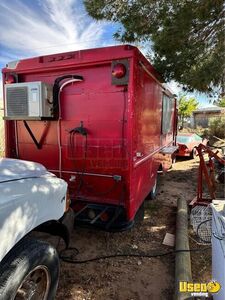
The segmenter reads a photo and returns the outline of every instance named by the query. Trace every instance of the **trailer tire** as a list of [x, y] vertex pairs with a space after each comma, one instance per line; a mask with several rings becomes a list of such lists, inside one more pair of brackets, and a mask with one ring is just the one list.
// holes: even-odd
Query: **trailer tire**
[[172, 157], [172, 166], [175, 165], [177, 159], [176, 155]]
[[145, 208], [144, 201], [139, 208], [135, 216], [135, 223], [138, 224], [142, 223], [142, 222], [144, 219], [145, 212]]
[[155, 182], [153, 187], [149, 194], [147, 195], [146, 200], [154, 200], [156, 198], [157, 190], [157, 183], [158, 179], [157, 181], [157, 175], [155, 181]]
[[57, 252], [53, 246], [43, 241], [28, 238], [21, 241], [13, 248], [11, 250], [3, 260], [0, 265], [0, 299], [9, 300], [16, 299], [22, 295], [25, 295], [29, 299], [41, 299], [51, 300], [55, 298], [55, 296], [58, 284], [59, 272], [59, 260]]

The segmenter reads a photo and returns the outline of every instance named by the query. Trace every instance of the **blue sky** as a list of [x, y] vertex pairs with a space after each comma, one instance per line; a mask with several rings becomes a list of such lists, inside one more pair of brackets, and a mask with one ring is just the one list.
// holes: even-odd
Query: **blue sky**
[[[98, 22], [92, 19], [87, 13], [81, 0], [38, 0], [34, 1], [30, 0], [0, 0], [0, 68], [3, 68], [7, 62], [27, 57], [31, 57], [46, 54], [91, 48], [117, 44], [113, 38], [113, 34], [118, 26], [109, 22]], [[201, 106], [209, 106], [209, 101], [205, 95], [194, 94]], [[170, 86], [177, 95], [181, 90], [175, 82], [171, 82]], [[2, 92], [2, 82], [0, 82], [0, 99]], [[188, 96], [192, 96], [190, 93]]]

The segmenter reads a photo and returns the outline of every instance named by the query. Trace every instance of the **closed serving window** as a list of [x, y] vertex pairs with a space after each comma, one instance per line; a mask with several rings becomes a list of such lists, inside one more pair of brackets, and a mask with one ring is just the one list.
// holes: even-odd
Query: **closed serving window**
[[162, 105], [162, 134], [166, 134], [170, 132], [172, 132], [173, 128], [173, 120], [174, 104], [174, 99], [167, 96], [168, 95], [163, 94]]

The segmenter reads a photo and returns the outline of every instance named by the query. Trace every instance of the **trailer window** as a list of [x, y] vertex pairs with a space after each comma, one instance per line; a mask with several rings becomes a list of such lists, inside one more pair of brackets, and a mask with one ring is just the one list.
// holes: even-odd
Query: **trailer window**
[[162, 109], [162, 133], [165, 134], [171, 132], [172, 132], [173, 125], [172, 122], [172, 117], [174, 109], [174, 99], [169, 98], [168, 96], [164, 94], [163, 96]]

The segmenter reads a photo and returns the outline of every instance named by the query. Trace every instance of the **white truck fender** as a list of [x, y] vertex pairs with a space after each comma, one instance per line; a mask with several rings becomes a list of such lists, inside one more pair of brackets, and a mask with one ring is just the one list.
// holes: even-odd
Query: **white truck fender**
[[36, 227], [48, 221], [57, 220], [63, 216], [66, 206], [66, 199], [67, 185], [65, 181], [58, 178], [54, 175], [50, 173], [41, 165], [36, 163], [10, 159], [1, 159], [0, 162], [0, 262], [15, 244]]

